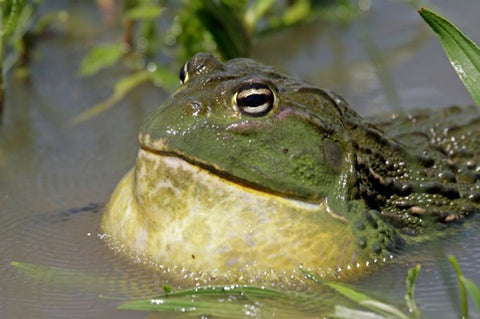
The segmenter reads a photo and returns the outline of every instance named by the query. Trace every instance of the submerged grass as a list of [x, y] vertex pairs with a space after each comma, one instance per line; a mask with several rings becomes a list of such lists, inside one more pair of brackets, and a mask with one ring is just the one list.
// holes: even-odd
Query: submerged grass
[[[314, 292], [304, 292], [284, 290], [259, 286], [230, 285], [220, 286], [197, 287], [189, 289], [174, 291], [168, 286], [163, 286], [163, 294], [125, 301], [124, 297], [108, 297], [101, 295], [104, 299], [123, 301], [117, 309], [125, 310], [184, 313], [186, 315], [208, 315], [226, 318], [241, 318], [250, 317], [254, 318], [275, 316], [283, 318], [300, 317], [310, 318], [320, 315], [327, 315], [338, 318], [395, 318], [399, 319], [420, 318], [421, 314], [417, 307], [414, 292], [418, 276], [420, 272], [420, 264], [408, 270], [405, 280], [405, 306], [403, 311], [391, 304], [374, 297], [374, 293], [362, 291], [348, 284], [322, 279], [304, 269], [300, 269], [306, 278], [327, 289]], [[98, 275], [83, 273], [79, 270], [12, 261], [11, 265], [25, 276], [55, 287], [66, 289], [79, 289], [95, 292], [111, 284], [112, 278], [104, 278]], [[464, 277], [456, 259], [450, 255], [449, 259], [456, 274], [459, 287], [461, 308], [459, 315], [463, 318], [469, 318], [468, 295], [480, 312], [480, 287], [470, 279]], [[127, 286], [131, 289], [142, 291], [139, 287]]]
[[[245, 316], [259, 317], [261, 313], [272, 313], [276, 308], [269, 308], [265, 300], [285, 301], [300, 300], [305, 304], [321, 304], [321, 296], [304, 294], [261, 287], [239, 286], [221, 286], [219, 287], [209, 287], [184, 290], [163, 295], [156, 298], [128, 301], [120, 305], [119, 309], [168, 312], [180, 312], [202, 314], [234, 318]], [[358, 310], [342, 304], [333, 305], [333, 317], [340, 318], [395, 318], [399, 319], [420, 318], [420, 312], [417, 307], [414, 293], [416, 282], [421, 266], [417, 265], [408, 271], [405, 281], [406, 286], [405, 303], [408, 313], [403, 312], [395, 306], [382, 301], [349, 285], [322, 279], [305, 270], [301, 269], [304, 275], [316, 283], [330, 288], [360, 307]], [[464, 318], [469, 318], [467, 291], [480, 311], [480, 288], [471, 280], [463, 276], [455, 258], [449, 257], [457, 276], [461, 292], [462, 311], [460, 315]], [[251, 301], [251, 304], [237, 304], [240, 299]], [[210, 298], [214, 297], [219, 299], [206, 301], [205, 297]], [[237, 303], [225, 303], [226, 299]]]

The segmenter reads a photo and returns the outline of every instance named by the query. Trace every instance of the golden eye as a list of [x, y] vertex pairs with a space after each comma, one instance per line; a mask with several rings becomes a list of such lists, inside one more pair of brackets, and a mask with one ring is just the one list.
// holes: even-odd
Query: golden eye
[[272, 91], [267, 84], [259, 83], [249, 83], [241, 87], [237, 92], [235, 96], [235, 100], [238, 108], [241, 113], [251, 116], [257, 117], [265, 115], [272, 109], [274, 102], [274, 95]]

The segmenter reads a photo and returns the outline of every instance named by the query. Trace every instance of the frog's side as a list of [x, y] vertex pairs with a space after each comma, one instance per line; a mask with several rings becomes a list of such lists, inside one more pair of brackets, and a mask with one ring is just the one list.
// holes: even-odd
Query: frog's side
[[[426, 220], [432, 221], [441, 229], [447, 222], [458, 221], [471, 214], [479, 211], [480, 203], [480, 160], [480, 112], [478, 107], [471, 106], [467, 108], [451, 107], [441, 110], [415, 110], [407, 116], [392, 115], [387, 121], [376, 120], [375, 126], [401, 143], [406, 156], [401, 162], [393, 163], [383, 155], [385, 151], [382, 147], [376, 150], [370, 146], [360, 146], [356, 164], [363, 169], [363, 180], [370, 179], [369, 187], [359, 189], [369, 206], [377, 206], [385, 220], [407, 233], [422, 234], [422, 227]], [[369, 162], [373, 164], [363, 166], [362, 162]], [[382, 178], [375, 179], [377, 175]]]
[[183, 275], [202, 280], [232, 281], [249, 283], [294, 282], [299, 279], [298, 266], [323, 274], [350, 268], [355, 275], [373, 260], [386, 256], [402, 243], [429, 236], [430, 231], [480, 210], [479, 162], [480, 112], [476, 109], [450, 108], [433, 116], [423, 113], [408, 117], [395, 116], [373, 124], [365, 121], [337, 95], [276, 72], [270, 68], [248, 59], [235, 59], [222, 64], [209, 54], [198, 54], [187, 63], [181, 73], [182, 87], [146, 121], [139, 135], [141, 147], [135, 168], [125, 176], [112, 196], [101, 225], [112, 239], [136, 254], [145, 256], [166, 269], [179, 269]]

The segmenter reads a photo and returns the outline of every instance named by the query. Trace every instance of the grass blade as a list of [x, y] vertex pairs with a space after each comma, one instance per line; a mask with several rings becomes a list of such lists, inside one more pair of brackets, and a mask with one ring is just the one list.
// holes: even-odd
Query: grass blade
[[384, 319], [387, 317], [372, 312], [353, 309], [343, 306], [337, 305], [338, 306], [335, 306], [334, 318], [348, 319], [352, 318], [361, 319]]
[[414, 290], [416, 281], [421, 268], [421, 264], [419, 264], [409, 270], [408, 272], [405, 280], [406, 288], [405, 298], [406, 304], [410, 312], [415, 318], [419, 318], [419, 313], [415, 300]]
[[344, 284], [325, 280], [319, 278], [306, 270], [301, 268], [302, 273], [308, 278], [320, 284], [325, 285], [333, 289], [340, 294], [349, 299], [364, 307], [376, 312], [389, 318], [395, 318], [408, 319], [409, 317], [402, 313], [400, 310], [393, 306], [385, 303], [356, 290], [355, 289]]
[[456, 72], [474, 100], [476, 104], [480, 106], [480, 77], [480, 50], [477, 45], [461, 32], [454, 24], [432, 11], [423, 8], [419, 10], [420, 16], [424, 19], [438, 36], [447, 56]]
[[460, 299], [461, 303], [461, 317], [463, 318], [467, 318], [469, 317], [468, 312], [468, 302], [466, 289], [464, 284], [462, 280], [461, 279], [463, 276], [462, 272], [458, 263], [455, 257], [449, 255], [449, 259], [456, 273], [459, 286]]
[[403, 313], [397, 308], [393, 306], [383, 302], [376, 300], [371, 299], [373, 300], [367, 300], [360, 302], [360, 305], [364, 306], [368, 308], [376, 311], [380, 313], [385, 313], [389, 319], [390, 318], [408, 319], [410, 318]]
[[152, 73], [146, 70], [142, 70], [127, 76], [119, 80], [115, 85], [113, 94], [106, 100], [97, 104], [83, 112], [78, 115], [72, 119], [72, 124], [78, 124], [95, 117], [100, 114], [109, 109], [118, 102], [124, 97], [131, 91], [139, 85], [152, 79]]
[[218, 301], [206, 302], [200, 302], [193, 299], [189, 300], [161, 298], [159, 299], [153, 299], [128, 301], [120, 305], [117, 309], [130, 310], [150, 311], [171, 312], [175, 312], [205, 314], [227, 318], [242, 318], [246, 317], [246, 312], [247, 308], [240, 304], [222, 303], [220, 307]]
[[463, 284], [470, 295], [476, 306], [479, 311], [480, 311], [480, 287], [477, 285], [471, 280], [462, 276], [459, 279]]
[[120, 43], [116, 44], [105, 45], [94, 47], [86, 56], [81, 63], [80, 70], [80, 74], [86, 76], [90, 76], [95, 74], [99, 71], [112, 65], [118, 62], [122, 57], [126, 51], [124, 45]]

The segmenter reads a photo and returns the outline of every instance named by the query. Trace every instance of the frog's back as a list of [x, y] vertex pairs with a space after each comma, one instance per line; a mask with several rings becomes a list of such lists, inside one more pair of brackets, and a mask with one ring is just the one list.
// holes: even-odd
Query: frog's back
[[371, 123], [402, 144], [413, 154], [418, 154], [423, 161], [407, 158], [407, 162], [422, 162], [413, 166], [417, 169], [409, 172], [408, 178], [414, 186], [412, 193], [405, 196], [398, 195], [393, 197], [387, 206], [396, 211], [402, 208], [408, 208], [410, 218], [424, 218], [428, 215], [443, 223], [458, 220], [480, 210], [480, 108], [474, 106], [466, 107], [451, 106], [442, 110], [416, 110], [404, 115], [395, 114], [386, 119], [372, 119]]
[[480, 108], [476, 106], [462, 107], [456, 106], [452, 106], [441, 110], [423, 109], [414, 110], [402, 115], [398, 114], [394, 114], [385, 120], [372, 120], [375, 124], [383, 129], [386, 133], [412, 149], [425, 149], [425, 152], [439, 152], [445, 156], [445, 159], [459, 166], [465, 165], [480, 170], [480, 133]]

